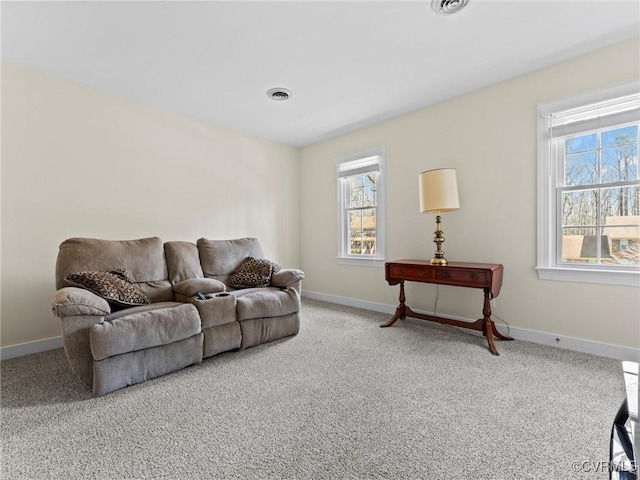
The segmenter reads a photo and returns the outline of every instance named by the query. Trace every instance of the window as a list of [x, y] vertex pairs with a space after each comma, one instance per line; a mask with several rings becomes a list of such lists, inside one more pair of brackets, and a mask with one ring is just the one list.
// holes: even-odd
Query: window
[[339, 263], [364, 265], [381, 265], [384, 260], [384, 153], [382, 147], [374, 150], [338, 159], [336, 165], [338, 200], [338, 257]]
[[538, 274], [541, 279], [562, 280], [637, 286], [640, 280], [640, 182], [638, 174], [638, 152], [640, 117], [640, 99], [639, 84], [635, 82], [539, 106], [538, 139]]

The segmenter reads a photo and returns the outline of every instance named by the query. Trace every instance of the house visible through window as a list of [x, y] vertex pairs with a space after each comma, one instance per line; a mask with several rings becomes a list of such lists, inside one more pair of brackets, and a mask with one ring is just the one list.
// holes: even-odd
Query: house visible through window
[[540, 278], [631, 285], [637, 285], [640, 271], [640, 185], [638, 173], [638, 153], [640, 114], [640, 95], [636, 83], [540, 106], [539, 135], [538, 204], [538, 270]]
[[341, 158], [336, 161], [336, 172], [338, 184], [338, 257], [341, 263], [356, 263], [361, 264], [369, 262], [375, 264], [384, 258], [384, 191], [383, 178], [384, 159], [382, 148]]

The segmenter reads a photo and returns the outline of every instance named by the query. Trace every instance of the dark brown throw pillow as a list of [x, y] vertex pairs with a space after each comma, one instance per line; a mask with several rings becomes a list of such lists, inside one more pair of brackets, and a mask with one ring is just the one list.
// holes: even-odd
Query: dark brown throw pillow
[[232, 275], [229, 281], [230, 286], [237, 288], [245, 288], [266, 287], [270, 285], [271, 278], [272, 274], [280, 270], [280, 266], [266, 259], [258, 259], [251, 257], [247, 257], [236, 270]]
[[150, 299], [145, 295], [133, 284], [127, 278], [126, 271], [122, 270], [115, 270], [108, 272], [103, 272], [91, 271], [74, 273], [67, 276], [65, 280], [78, 286], [86, 289], [112, 303], [117, 305], [130, 306], [143, 305], [151, 303]]

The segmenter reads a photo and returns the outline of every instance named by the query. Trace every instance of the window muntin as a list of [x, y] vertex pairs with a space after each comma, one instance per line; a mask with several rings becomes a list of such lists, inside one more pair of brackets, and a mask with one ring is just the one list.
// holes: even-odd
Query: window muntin
[[338, 159], [336, 163], [338, 185], [339, 259], [362, 261], [371, 260], [383, 260], [383, 229], [384, 221], [383, 191], [381, 183], [383, 167], [383, 157], [381, 148], [373, 151]]
[[640, 183], [638, 175], [638, 145], [640, 118], [640, 94], [637, 81], [539, 106], [538, 139], [538, 274], [541, 279], [548, 279], [624, 285], [637, 285], [640, 280]]

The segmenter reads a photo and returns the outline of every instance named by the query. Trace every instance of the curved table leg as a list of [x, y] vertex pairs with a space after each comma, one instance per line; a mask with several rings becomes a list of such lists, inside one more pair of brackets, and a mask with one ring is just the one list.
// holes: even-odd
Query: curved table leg
[[495, 346], [494, 335], [501, 340], [513, 340], [513, 338], [504, 335], [499, 332], [491, 318], [490, 292], [488, 288], [484, 288], [484, 300], [483, 311], [482, 328], [483, 334], [487, 339], [489, 349], [493, 355], [499, 356], [499, 354]]
[[400, 283], [399, 304], [393, 317], [388, 321], [384, 324], [380, 325], [381, 328], [389, 327], [393, 325], [398, 319], [404, 319], [406, 316], [406, 310], [405, 299], [406, 301], [404, 290], [404, 279]]
[[513, 338], [502, 334], [498, 331], [496, 327], [495, 322], [491, 321], [492, 331], [493, 335], [497, 337], [498, 339], [503, 340], [514, 340]]

